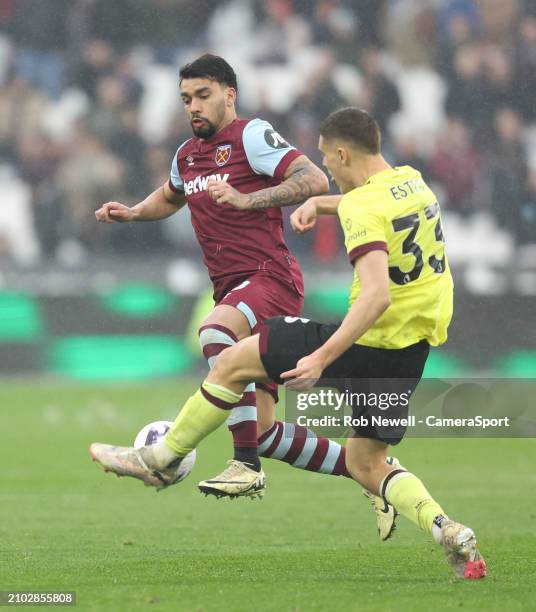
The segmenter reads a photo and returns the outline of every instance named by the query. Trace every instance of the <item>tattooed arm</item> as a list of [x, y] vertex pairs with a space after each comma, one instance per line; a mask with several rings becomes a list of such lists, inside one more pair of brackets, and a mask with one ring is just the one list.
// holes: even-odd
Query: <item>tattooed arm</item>
[[329, 192], [329, 184], [326, 175], [303, 154], [290, 163], [284, 175], [284, 180], [277, 186], [261, 190], [247, 195], [248, 199], [248, 208], [254, 209], [272, 207], [280, 207], [299, 204], [312, 196], [323, 194]]
[[248, 194], [244, 194], [239, 192], [226, 182], [210, 180], [207, 187], [210, 196], [219, 204], [227, 203], [239, 209], [247, 210], [295, 205], [313, 196], [325, 193], [329, 190], [328, 180], [324, 173], [308, 159], [305, 155], [301, 155], [290, 163], [284, 175], [284, 179], [279, 185], [261, 190]]

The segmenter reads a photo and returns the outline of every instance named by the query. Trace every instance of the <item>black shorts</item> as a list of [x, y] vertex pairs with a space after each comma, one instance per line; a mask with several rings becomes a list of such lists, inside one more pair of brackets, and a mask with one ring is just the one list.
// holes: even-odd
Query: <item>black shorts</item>
[[[424, 340], [402, 349], [383, 349], [354, 344], [326, 369], [316, 387], [328, 386], [335, 387], [340, 391], [355, 394], [394, 394], [398, 397], [404, 394], [412, 394], [421, 378], [430, 348], [428, 342]], [[260, 347], [261, 359], [268, 376], [277, 383], [282, 384], [281, 373], [295, 368], [298, 360], [318, 349], [338, 328], [340, 324], [324, 324], [297, 317], [275, 317], [267, 320], [260, 329]], [[408, 419], [408, 402], [395, 401], [381, 407], [357, 405], [351, 402], [353, 419], [365, 416], [370, 422], [372, 416], [389, 417], [389, 425], [381, 426], [375, 425], [355, 426], [354, 430], [359, 436], [381, 440], [389, 444], [398, 444], [405, 434], [406, 425], [397, 423], [397, 419]]]

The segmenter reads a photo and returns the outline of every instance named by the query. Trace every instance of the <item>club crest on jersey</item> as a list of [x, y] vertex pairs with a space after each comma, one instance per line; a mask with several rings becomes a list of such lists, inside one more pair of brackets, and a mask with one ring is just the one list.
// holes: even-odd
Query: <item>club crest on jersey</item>
[[215, 161], [217, 165], [221, 167], [226, 164], [229, 160], [231, 156], [232, 148], [232, 144], [224, 144], [226, 145], [221, 145], [217, 147], [215, 157]]

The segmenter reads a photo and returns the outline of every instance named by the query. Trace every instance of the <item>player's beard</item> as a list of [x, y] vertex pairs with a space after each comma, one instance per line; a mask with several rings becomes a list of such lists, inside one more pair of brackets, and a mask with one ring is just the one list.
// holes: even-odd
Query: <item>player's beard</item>
[[206, 124], [200, 127], [197, 127], [193, 125], [191, 126], [194, 134], [196, 137], [205, 139], [209, 138], [215, 134], [217, 130], [217, 126], [208, 120], [203, 118]]
[[225, 117], [225, 105], [223, 104], [216, 108], [216, 122], [213, 122], [202, 116], [193, 117], [192, 119], [196, 118], [201, 119], [206, 123], [202, 126], [198, 127], [191, 125], [194, 135], [199, 138], [206, 139], [212, 137], [220, 128]]

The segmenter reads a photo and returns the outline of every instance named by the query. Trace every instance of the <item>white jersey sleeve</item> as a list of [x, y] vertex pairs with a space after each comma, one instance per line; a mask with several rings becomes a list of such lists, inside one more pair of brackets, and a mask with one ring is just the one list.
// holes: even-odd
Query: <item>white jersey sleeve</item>
[[249, 164], [255, 173], [273, 177], [278, 166], [282, 159], [291, 151], [296, 150], [292, 146], [281, 137], [268, 122], [260, 119], [252, 119], [245, 127], [242, 134], [244, 148]]
[[170, 182], [174, 189], [178, 191], [184, 191], [184, 183], [181, 177], [180, 172], [178, 166], [178, 153], [190, 139], [181, 144], [177, 150], [175, 154], [171, 165], [170, 178]]

